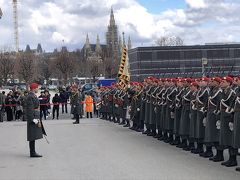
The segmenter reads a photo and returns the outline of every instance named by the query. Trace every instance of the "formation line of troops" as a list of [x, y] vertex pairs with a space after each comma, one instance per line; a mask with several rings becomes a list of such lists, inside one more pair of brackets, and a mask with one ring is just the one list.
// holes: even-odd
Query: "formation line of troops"
[[[214, 162], [222, 162], [221, 164], [227, 167], [237, 166], [237, 157], [240, 146], [240, 77], [227, 76], [225, 77], [215, 77], [211, 78], [205, 77], [193, 79], [191, 78], [164, 78], [158, 79], [154, 77], [149, 77], [145, 79], [143, 83], [136, 82], [132, 82], [130, 87], [126, 90], [117, 84], [110, 87], [102, 87], [100, 90], [101, 101], [98, 105], [101, 118], [107, 120], [112, 121], [136, 131], [153, 137], [182, 149], [198, 155], [204, 158], [208, 158]], [[228, 148], [229, 159], [224, 162], [224, 150]], [[213, 149], [216, 149], [216, 153], [214, 153]], [[239, 167], [235, 169], [239, 172]]]

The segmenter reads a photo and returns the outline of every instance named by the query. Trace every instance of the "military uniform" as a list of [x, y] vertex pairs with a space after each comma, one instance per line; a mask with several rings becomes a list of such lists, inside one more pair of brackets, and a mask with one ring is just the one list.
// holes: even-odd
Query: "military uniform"
[[75, 92], [71, 95], [70, 102], [72, 110], [72, 114], [75, 116], [73, 117], [77, 120], [73, 123], [75, 124], [79, 124], [79, 119], [82, 113], [82, 104], [81, 106], [82, 101], [80, 95], [79, 97], [79, 92]]
[[207, 87], [201, 87], [198, 92], [197, 97], [196, 106], [197, 104], [197, 111], [196, 128], [196, 137], [195, 137], [197, 140], [197, 149], [192, 153], [198, 154], [203, 153], [203, 142], [205, 134], [206, 116], [207, 112], [206, 114], [209, 92], [209, 88]]
[[179, 147], [184, 148], [184, 150], [188, 150], [187, 141], [189, 137], [190, 127], [190, 109], [191, 95], [192, 93], [189, 88], [185, 88], [184, 93], [183, 91], [182, 105], [182, 109], [180, 122], [179, 135], [181, 136], [182, 142], [182, 146]]
[[173, 131], [175, 138], [174, 142], [170, 143], [173, 145], [179, 145], [180, 141], [180, 137], [179, 132], [181, 116], [182, 108], [182, 97], [184, 92], [184, 88], [178, 88], [177, 93], [176, 91], [175, 103], [174, 120], [174, 127]]
[[35, 140], [41, 139], [43, 138], [43, 134], [46, 135], [45, 129], [44, 129], [42, 121], [40, 119], [40, 115], [39, 106], [40, 104], [38, 99], [36, 95], [32, 92], [30, 92], [27, 97], [25, 102], [26, 104], [26, 111], [27, 129], [27, 141], [29, 141], [30, 153], [30, 157], [42, 157], [36, 153], [35, 148]]
[[173, 141], [173, 137], [174, 121], [174, 112], [175, 104], [175, 100], [177, 89], [175, 86], [171, 86], [173, 87], [170, 87], [167, 93], [166, 98], [166, 111], [165, 124], [164, 122], [165, 127], [164, 128], [169, 135], [168, 139], [165, 140], [166, 143], [171, 143]]

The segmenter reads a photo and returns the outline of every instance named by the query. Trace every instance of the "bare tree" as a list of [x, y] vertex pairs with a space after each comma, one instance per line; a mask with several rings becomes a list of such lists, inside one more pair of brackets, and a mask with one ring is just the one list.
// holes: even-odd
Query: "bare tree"
[[66, 85], [69, 77], [70, 77], [70, 76], [74, 71], [74, 63], [73, 59], [70, 54], [66, 49], [62, 49], [61, 52], [58, 52], [56, 57], [55, 59], [55, 63], [56, 67], [60, 72], [64, 80], [64, 84]]
[[14, 62], [13, 58], [10, 53], [2, 52], [0, 54], [0, 70], [1, 84], [6, 84], [9, 78], [12, 78], [14, 73]]
[[163, 36], [161, 37], [154, 42], [159, 46], [183, 46], [184, 42], [183, 39], [179, 38], [181, 37], [175, 36]]
[[34, 77], [35, 73], [34, 73], [35, 71], [34, 54], [30, 52], [23, 52], [17, 55], [19, 56], [17, 58], [19, 61], [18, 73], [20, 78], [21, 78], [25, 81], [27, 85], [32, 81], [35, 80], [35, 75]]
[[40, 59], [39, 64], [41, 79], [42, 77], [45, 81], [46, 80], [48, 86], [49, 82], [49, 80], [53, 73], [53, 63], [49, 57], [44, 57]]

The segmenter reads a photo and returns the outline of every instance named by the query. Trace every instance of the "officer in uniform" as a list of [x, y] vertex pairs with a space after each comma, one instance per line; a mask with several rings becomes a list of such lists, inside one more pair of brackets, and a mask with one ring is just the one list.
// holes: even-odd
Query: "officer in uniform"
[[199, 89], [199, 85], [195, 78], [195, 82], [192, 82], [190, 88], [191, 92], [190, 103], [190, 114], [189, 137], [189, 143], [190, 151], [194, 151], [195, 147], [194, 142], [196, 142], [196, 123], [197, 115], [196, 98]]
[[154, 88], [152, 85], [152, 83], [153, 77], [148, 77], [146, 83], [147, 81], [146, 94], [146, 98], [145, 109], [145, 113], [144, 122], [146, 127], [146, 131], [143, 132], [143, 134], [150, 134], [151, 132], [151, 128], [149, 123], [150, 111], [150, 102], [151, 94]]
[[160, 89], [159, 88], [159, 92], [156, 95], [156, 113], [155, 111], [156, 119], [157, 135], [154, 137], [159, 139], [162, 138], [163, 135], [162, 134], [161, 117], [161, 113], [162, 107], [161, 102], [162, 104], [162, 95], [165, 90], [164, 85], [164, 79], [163, 78], [159, 79], [158, 85]]
[[142, 90], [141, 95], [141, 102], [140, 113], [140, 117], [141, 127], [140, 127], [143, 134], [144, 130], [144, 126], [145, 114], [146, 113], [145, 110], [146, 105], [146, 101], [147, 93], [146, 95], [147, 89], [147, 83], [146, 81], [148, 80], [144, 79]]
[[44, 129], [43, 124], [40, 118], [40, 111], [39, 106], [40, 104], [36, 94], [38, 91], [38, 84], [34, 83], [33, 82], [30, 86], [30, 91], [26, 99], [25, 103], [26, 117], [25, 115], [27, 122], [27, 141], [29, 141], [30, 155], [31, 158], [36, 158], [43, 157], [35, 152], [35, 141], [44, 137], [42, 136], [47, 134], [46, 133]]
[[166, 78], [164, 84], [164, 90], [162, 94], [161, 101], [162, 101], [161, 104], [161, 114], [160, 125], [162, 128], [163, 136], [157, 140], [163, 141], [166, 141], [169, 137], [168, 138], [168, 134], [166, 126], [166, 119], [167, 103], [167, 94], [170, 93], [171, 89], [170, 85], [169, 84], [170, 79]]
[[203, 77], [199, 83], [200, 87], [200, 88], [197, 95], [197, 102], [196, 100], [197, 106], [197, 111], [196, 130], [197, 148], [197, 149], [190, 152], [197, 154], [203, 153], [203, 147], [205, 132], [206, 119], [207, 111], [207, 107], [209, 92], [208, 84], [209, 80], [209, 78], [205, 77]]
[[168, 138], [163, 141], [166, 143], [172, 143], [173, 141], [173, 137], [174, 121], [174, 117], [175, 99], [177, 91], [177, 89], [176, 84], [177, 80], [173, 78], [171, 80], [170, 78], [169, 86], [170, 88], [166, 96], [166, 112], [165, 125], [165, 129], [168, 134]]
[[155, 137], [157, 133], [156, 132], [156, 112], [155, 114], [156, 108], [155, 110], [156, 102], [156, 95], [159, 91], [160, 88], [158, 86], [158, 79], [154, 78], [152, 81], [153, 89], [150, 95], [150, 108], [149, 119], [149, 123], [151, 131], [149, 134], [146, 135]]
[[219, 143], [219, 131], [216, 126], [216, 124], [219, 119], [220, 107], [220, 103], [222, 96], [222, 89], [220, 88], [221, 78], [217, 77], [213, 77], [215, 78], [212, 78], [210, 83], [209, 86], [210, 88], [208, 102], [208, 107], [206, 121], [205, 133], [205, 137], [204, 141], [206, 146], [206, 151], [199, 155], [205, 158], [209, 158], [213, 156], [212, 146], [216, 147]]
[[[190, 78], [185, 78], [183, 84], [184, 82], [184, 90], [182, 100], [182, 107], [180, 123], [179, 128], [179, 134], [182, 140], [182, 142], [180, 146], [180, 148], [183, 148], [183, 150], [189, 151], [191, 147], [189, 146], [188, 146], [187, 142], [189, 141], [189, 137], [190, 121], [190, 105], [192, 92], [190, 89], [190, 84], [192, 81], [192, 79]], [[191, 145], [193, 144], [188, 144]]]
[[229, 77], [224, 77], [222, 81], [221, 86], [223, 90], [222, 95], [222, 99], [220, 105], [221, 114], [220, 115], [220, 141], [219, 143], [222, 150], [228, 148], [229, 152], [229, 160], [222, 163], [224, 166], [228, 167], [237, 166], [236, 155], [235, 149], [232, 147], [233, 133], [233, 129], [232, 125], [234, 116], [233, 115], [234, 110], [233, 109], [234, 104], [234, 100], [236, 96], [234, 90], [232, 90], [231, 86], [233, 82], [233, 78]]
[[71, 103], [72, 115], [73, 113], [75, 120], [76, 118], [75, 122], [72, 123], [75, 124], [79, 124], [80, 122], [79, 123], [80, 116], [82, 112], [81, 107], [82, 107], [81, 104], [82, 102], [79, 95], [78, 87], [77, 85], [73, 85], [72, 87], [72, 91], [70, 105]]
[[[234, 114], [233, 131], [233, 148], [237, 149], [235, 151], [240, 148], [240, 77], [238, 77], [236, 78], [236, 82], [237, 88], [235, 90], [236, 94], [235, 101], [234, 110]], [[236, 170], [240, 172], [240, 168], [238, 168], [240, 167], [236, 168]]]
[[181, 78], [178, 78], [177, 85], [177, 90], [175, 99], [175, 103], [174, 120], [174, 127], [173, 131], [175, 139], [174, 140], [171, 144], [170, 142], [171, 145], [177, 145], [177, 147], [180, 143], [180, 139], [179, 130], [181, 116], [182, 108], [182, 99], [185, 87], [184, 89], [183, 84], [183, 80], [185, 79]]

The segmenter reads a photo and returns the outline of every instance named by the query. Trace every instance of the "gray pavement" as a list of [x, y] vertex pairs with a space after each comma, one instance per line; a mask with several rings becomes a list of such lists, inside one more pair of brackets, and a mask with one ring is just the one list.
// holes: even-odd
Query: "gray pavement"
[[26, 141], [26, 122], [8, 122], [0, 123], [0, 180], [11, 179], [27, 179], [31, 180], [38, 179], [47, 179], [51, 180], [58, 179], [80, 179], [85, 180], [89, 179], [118, 180], [124, 179], [129, 180], [190, 180], [196, 179], [203, 180], [240, 180], [240, 173], [235, 172], [235, 168], [226, 168], [221, 166], [220, 163], [214, 163], [187, 152], [181, 150], [152, 138], [130, 130], [109, 122], [98, 119], [82, 119], [80, 125], [73, 125], [71, 120], [49, 120], [45, 121], [45, 127], [47, 131], [50, 144], [47, 144], [44, 139], [37, 141], [36, 146], [37, 151], [43, 155], [43, 158], [37, 159], [32, 159], [28, 157], [28, 145]]

